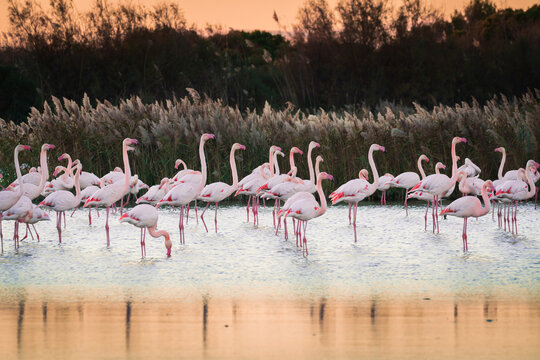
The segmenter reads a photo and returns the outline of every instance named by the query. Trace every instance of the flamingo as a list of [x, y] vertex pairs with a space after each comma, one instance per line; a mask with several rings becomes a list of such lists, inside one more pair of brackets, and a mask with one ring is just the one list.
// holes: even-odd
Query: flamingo
[[372, 144], [369, 149], [368, 156], [369, 163], [373, 174], [373, 182], [371, 185], [368, 181], [359, 179], [352, 180], [345, 184], [340, 192], [335, 192], [331, 197], [333, 205], [344, 200], [354, 202], [353, 219], [353, 224], [355, 240], [355, 244], [357, 241], [356, 222], [358, 202], [373, 194], [377, 190], [379, 183], [379, 177], [377, 169], [373, 159], [373, 151], [379, 151], [385, 152], [385, 148], [377, 144]]
[[[308, 251], [306, 234], [307, 222], [312, 219], [323, 215], [327, 209], [327, 203], [325, 195], [322, 188], [322, 180], [326, 179], [333, 180], [333, 176], [326, 173], [327, 172], [321, 172], [317, 178], [317, 190], [320, 200], [320, 206], [319, 204], [311, 193], [306, 192], [298, 198], [298, 200], [292, 203], [284, 216], [284, 220], [289, 215], [298, 220], [298, 224], [297, 237], [300, 238], [303, 244], [303, 255], [308, 256]], [[303, 240], [301, 238], [303, 232]]]
[[81, 194], [79, 179], [82, 168], [82, 166], [79, 162], [77, 165], [77, 170], [74, 179], [74, 183], [76, 194], [74, 195], [69, 191], [65, 190], [61, 190], [54, 192], [46, 197], [39, 205], [53, 209], [57, 214], [57, 227], [59, 239], [59, 243], [62, 243], [61, 228], [61, 224], [62, 214], [66, 211], [72, 210], [80, 205], [82, 195]]
[[450, 189], [454, 186], [458, 176], [457, 167], [457, 157], [455, 148], [457, 143], [461, 142], [465, 143], [468, 141], [464, 138], [458, 137], [453, 137], [451, 148], [452, 162], [452, 176], [450, 179], [447, 175], [441, 174], [433, 174], [428, 176], [412, 188], [411, 191], [419, 190], [430, 194], [434, 196], [433, 217], [433, 233], [437, 228], [437, 234], [439, 231], [437, 212], [439, 197], [448, 193]]
[[406, 189], [405, 195], [405, 199], [404, 204], [406, 212], [406, 216], [408, 216], [407, 198], [407, 194], [411, 188], [415, 185], [422, 179], [422, 180], [426, 177], [422, 165], [422, 161], [430, 162], [426, 155], [422, 154], [418, 159], [417, 164], [421, 177], [415, 172], [405, 172], [390, 180], [388, 183], [391, 187], [397, 187]]
[[[465, 172], [466, 177], [477, 177], [481, 173], [481, 169], [476, 165], [468, 158], [465, 158], [464, 165], [463, 165], [457, 169], [458, 172], [463, 171]], [[482, 185], [480, 185], [480, 193], [481, 191]]]
[[175, 169], [178, 169], [179, 165], [183, 165], [183, 169], [181, 170], [172, 178], [174, 182], [178, 181], [188, 174], [197, 174], [201, 175], [199, 171], [195, 171], [191, 169], [188, 169], [186, 164], [183, 160], [179, 159], [178, 158], [175, 162]]
[[536, 186], [535, 185], [532, 169], [538, 168], [540, 165], [533, 160], [529, 160], [525, 172], [528, 184], [520, 180], [514, 180], [505, 182], [496, 192], [496, 195], [510, 200], [510, 206], [514, 205], [512, 220], [512, 233], [514, 233], [514, 225], [516, 234], [517, 234], [517, 201], [527, 200], [535, 195]]
[[[1, 213], [9, 209], [16, 204], [23, 195], [23, 186], [19, 186], [19, 191], [14, 191], [6, 190], [0, 191], [0, 213]], [[15, 147], [14, 152], [14, 162], [17, 179], [19, 184], [23, 183], [19, 163], [18, 156], [21, 151], [27, 150], [31, 150], [30, 146], [20, 144]], [[1, 249], [3, 253], [3, 246], [2, 221], [2, 216], [0, 216], [0, 235]]]
[[[369, 180], [369, 173], [367, 169], [361, 169], [358, 174], [358, 179], [354, 179], [344, 184], [339, 187], [329, 195], [329, 198], [332, 198], [335, 194], [343, 192], [344, 189], [348, 186], [349, 186], [352, 181], [362, 180], [367, 181]], [[356, 200], [352, 199], [344, 199], [345, 202], [348, 203], [349, 212], [349, 225], [351, 225], [352, 215], [351, 217], [352, 211], [351, 213], [352, 206]]]
[[206, 183], [207, 174], [206, 157], [205, 159], [204, 146], [205, 142], [210, 139], [215, 139], [215, 135], [211, 134], [203, 134], [200, 139], [199, 150], [199, 154], [201, 165], [201, 177], [200, 182], [196, 184], [188, 183], [180, 183], [171, 190], [160, 200], [156, 206], [157, 207], [164, 205], [180, 206], [180, 217], [179, 221], [180, 241], [181, 244], [185, 244], [184, 227], [183, 223], [184, 211], [185, 208], [189, 203], [197, 198], [203, 189]]
[[108, 226], [109, 210], [111, 205], [120, 200], [128, 189], [130, 183], [131, 173], [128, 156], [128, 151], [132, 151], [135, 149], [129, 145], [137, 145], [138, 143], [136, 139], [125, 138], [122, 143], [123, 160], [125, 169], [124, 174], [124, 182], [116, 182], [110, 185], [104, 187], [97, 191], [85, 202], [84, 207], [93, 205], [98, 206], [106, 206], [106, 222], [105, 227], [107, 238], [107, 247], [110, 247], [109, 224]]
[[[277, 159], [278, 155], [284, 156], [279, 146], [271, 145], [269, 152], [270, 161], [269, 164], [269, 173], [265, 174], [266, 164], [264, 164], [257, 169], [259, 169], [258, 174], [250, 174], [239, 182], [239, 190], [235, 193], [235, 197], [239, 194], [245, 194], [252, 198], [252, 210], [254, 218], [254, 226], [257, 226], [259, 222], [258, 216], [259, 198], [257, 195], [257, 189], [265, 183], [270, 178], [276, 175], [280, 175], [279, 165]], [[248, 201], [248, 209], [249, 207], [249, 199]]]
[[[29, 172], [22, 176], [22, 183], [29, 183], [33, 184], [37, 186], [40, 184], [41, 176], [40, 172], [37, 171], [35, 167], [32, 167], [29, 171]], [[13, 190], [18, 186], [19, 186], [19, 181], [15, 179], [8, 187], [8, 189]]]
[[[35, 205], [32, 204], [32, 217], [26, 221], [26, 233], [24, 237], [19, 240], [25, 240], [28, 236], [29, 231], [33, 240], [33, 235], [29, 225], [31, 225], [35, 232], [37, 237], [38, 243], [40, 239], [39, 235], [34, 225], [38, 222], [43, 221], [49, 221], [50, 219], [47, 213]], [[11, 209], [7, 209], [2, 215], [4, 220], [17, 220], [20, 215], [13, 213], [12, 215], [10, 212]]]
[[114, 169], [102, 177], [100, 180], [103, 186], [111, 185], [112, 184], [118, 181], [122, 181], [124, 178], [124, 174], [123, 170], [119, 167], [115, 167]]
[[485, 181], [481, 179], [477, 176], [471, 177], [467, 177], [467, 173], [465, 171], [461, 171], [463, 176], [458, 176], [459, 188], [460, 192], [462, 192], [463, 196], [468, 195], [478, 196], [481, 195], [481, 191], [483, 184]]
[[[287, 189], [283, 189], [284, 191], [284, 196], [280, 199], [285, 201], [285, 205], [280, 209], [285, 211], [281, 212], [277, 212], [282, 214], [287, 211], [292, 203], [301, 198], [305, 197], [309, 197], [310, 194], [314, 192], [311, 187], [305, 188], [302, 190], [297, 190], [306, 186], [304, 185], [299, 188], [298, 185], [294, 185], [293, 190], [289, 193]], [[319, 154], [316, 159], [315, 170], [314, 177], [317, 178], [320, 173], [320, 163], [325, 161], [323, 159]], [[287, 225], [286, 219], [284, 219], [284, 235], [286, 240], [288, 240], [288, 236]], [[287, 182], [276, 186], [275, 191], [280, 193], [280, 188], [284, 187], [288, 184], [294, 182]], [[276, 236], [280, 228], [281, 216], [278, 216], [278, 225], [276, 229]], [[293, 217], [293, 227], [296, 233], [295, 219]], [[281, 195], [278, 193], [274, 193], [274, 195]], [[366, 173], [367, 175], [367, 170], [363, 169]], [[315, 192], [317, 189], [315, 185]], [[298, 245], [298, 238], [297, 240], [297, 247]]]
[[47, 144], [43, 144], [41, 148], [40, 155], [40, 163], [41, 167], [40, 182], [38, 186], [32, 183], [23, 183], [22, 188], [23, 186], [24, 191], [23, 195], [29, 198], [31, 201], [35, 199], [40, 196], [45, 186], [45, 184], [48, 179], [49, 175], [47, 163], [47, 151], [52, 149], [56, 149], [54, 145]]
[[158, 238], [162, 236], [165, 238], [165, 246], [167, 250], [167, 257], [171, 257], [172, 242], [170, 239], [169, 233], [163, 230], [157, 230], [158, 215], [158, 211], [154, 206], [147, 204], [141, 204], [136, 206], [129, 211], [123, 214], [119, 219], [120, 223], [126, 222], [135, 226], [141, 228], [141, 238], [140, 242], [141, 248], [141, 256], [143, 259], [146, 255], [145, 238], [147, 228], [150, 235], [155, 238]]
[[452, 216], [460, 217], [464, 219], [462, 239], [463, 239], [463, 252], [468, 251], [467, 234], [467, 221], [468, 217], [473, 217], [477, 218], [486, 215], [490, 210], [490, 201], [487, 194], [488, 191], [493, 191], [493, 185], [492, 181], [488, 180], [482, 185], [482, 197], [484, 204], [482, 207], [481, 201], [475, 196], [464, 196], [452, 202], [440, 212], [440, 216], [446, 214]]
[[208, 230], [203, 216], [210, 203], [215, 203], [215, 231], [217, 234], [217, 211], [219, 202], [225, 199], [238, 189], [238, 175], [236, 166], [235, 155], [236, 150], [246, 150], [245, 146], [236, 142], [231, 148], [230, 155], [230, 163], [233, 181], [233, 185], [229, 185], [223, 182], [217, 182], [206, 185], [200, 193], [199, 199], [208, 202], [200, 217], [208, 233]]
[[[430, 202], [432, 203], [434, 199], [434, 196], [430, 194], [420, 191], [413, 191], [415, 192], [411, 192], [407, 195], [410, 200], [412, 198], [422, 200], [427, 202], [426, 210], [425, 215], [425, 230], [427, 230], [427, 214], [429, 210]], [[446, 169], [446, 166], [440, 162], [437, 162], [436, 166], [435, 167], [435, 172], [436, 174], [440, 174], [440, 169]]]
[[14, 242], [15, 250], [19, 249], [19, 223], [23, 222], [27, 223], [32, 218], [33, 214], [33, 205], [31, 201], [28, 197], [23, 195], [19, 199], [16, 204], [11, 207], [7, 210], [3, 212], [2, 217], [6, 216], [6, 220], [13, 220], [15, 221], [13, 238]]
[[148, 191], [142, 196], [138, 198], [136, 202], [137, 204], [148, 203], [154, 205], [168, 192], [170, 183], [169, 179], [165, 177], [161, 181], [159, 185], [154, 185], [148, 189]]
[[386, 191], [390, 188], [390, 184], [389, 183], [394, 177], [393, 175], [389, 173], [385, 173], [384, 175], [380, 177], [379, 182], [378, 190], [382, 192], [381, 199], [381, 205], [386, 205]]

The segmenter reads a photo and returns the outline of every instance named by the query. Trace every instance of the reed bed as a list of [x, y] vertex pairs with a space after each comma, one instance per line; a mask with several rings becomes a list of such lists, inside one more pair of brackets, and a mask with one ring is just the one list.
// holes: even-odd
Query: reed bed
[[[58, 150], [49, 159], [49, 166], [54, 167], [57, 163], [54, 157], [66, 152], [82, 161], [85, 170], [101, 175], [122, 164], [121, 153], [121, 140], [127, 136], [141, 141], [130, 161], [133, 171], [146, 183], [155, 184], [161, 177], [174, 175], [174, 160], [180, 158], [186, 161], [189, 167], [199, 170], [198, 147], [200, 134], [207, 131], [216, 134], [216, 140], [208, 142], [206, 149], [209, 173], [208, 182], [231, 180], [228, 158], [230, 146], [237, 141], [248, 148], [237, 156], [240, 178], [246, 175], [255, 167], [268, 160], [268, 147], [273, 144], [281, 146], [285, 152], [294, 145], [306, 150], [309, 142], [315, 139], [322, 147], [314, 151], [314, 157], [320, 153], [325, 159], [322, 169], [334, 175], [336, 185], [356, 176], [361, 168], [369, 168], [367, 157], [368, 148], [374, 142], [386, 147], [386, 153], [374, 155], [380, 175], [388, 171], [395, 175], [405, 171], [416, 171], [416, 160], [423, 152], [431, 159], [425, 172], [432, 173], [436, 162], [441, 161], [450, 168], [450, 143], [453, 136], [467, 137], [468, 144], [459, 146], [458, 153], [462, 160], [467, 156], [482, 168], [481, 178], [496, 178], [501, 155], [493, 151], [495, 147], [504, 146], [508, 155], [506, 169], [522, 167], [528, 159], [540, 159], [540, 90], [530, 91], [519, 97], [509, 98], [499, 95], [482, 105], [475, 101], [426, 109], [417, 104], [405, 109], [387, 105], [374, 112], [364, 108], [353, 111], [318, 111], [312, 114], [289, 107], [279, 110], [267, 104], [260, 112], [249, 109], [244, 110], [224, 105], [221, 101], [201, 97], [195, 90], [189, 89], [190, 97], [146, 104], [137, 97], [126, 99], [115, 105], [107, 101], [97, 101], [94, 106], [86, 95], [80, 104], [73, 100], [53, 98], [44, 104], [43, 112], [33, 108], [28, 116], [28, 122], [17, 125], [0, 119], [0, 167], [4, 176], [3, 185], [15, 178], [11, 151], [17, 143], [29, 144], [37, 149], [44, 142], [55, 144]], [[21, 162], [37, 166], [38, 154], [21, 154]], [[305, 155], [298, 159], [299, 176], [308, 178]], [[288, 156], [279, 162], [283, 169], [288, 169]]]

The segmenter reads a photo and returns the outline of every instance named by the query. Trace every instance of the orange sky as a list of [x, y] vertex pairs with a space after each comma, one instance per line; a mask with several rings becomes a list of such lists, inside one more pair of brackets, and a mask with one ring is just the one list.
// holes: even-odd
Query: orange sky
[[[221, 24], [224, 28], [247, 29], [278, 30], [272, 18], [273, 10], [277, 12], [281, 23], [288, 26], [296, 21], [297, 10], [305, 0], [173, 0], [183, 9], [189, 25], [194, 23], [201, 27], [208, 23], [214, 25]], [[457, 8], [462, 8], [470, 0], [424, 0], [447, 15]], [[499, 7], [526, 8], [534, 4], [536, 0], [494, 0]], [[8, 0], [0, 0], [0, 31], [6, 31], [8, 27], [8, 17], [7, 12]], [[82, 10], [87, 10], [95, 0], [74, 0], [75, 8]], [[162, 0], [128, 0], [132, 3], [148, 6], [164, 1]], [[339, 0], [328, 0], [332, 9]], [[50, 0], [38, 0], [46, 8]], [[388, 0], [399, 6], [401, 0]], [[108, 0], [113, 3], [127, 0]]]

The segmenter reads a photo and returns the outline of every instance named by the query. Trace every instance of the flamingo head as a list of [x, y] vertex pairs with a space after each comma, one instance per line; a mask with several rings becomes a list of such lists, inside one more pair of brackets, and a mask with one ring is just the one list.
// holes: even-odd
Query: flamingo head
[[61, 161], [65, 159], [65, 158], [69, 158], [69, 154], [65, 153], [63, 154], [62, 155], [58, 157], [58, 161]]
[[274, 153], [283, 157], [284, 157], [284, 153], [282, 152], [280, 151], [282, 150], [278, 150]]
[[527, 169], [531, 169], [534, 173], [540, 166], [540, 164], [537, 162], [533, 160], [529, 160], [527, 163], [526, 167]]
[[[53, 177], [57, 177], [59, 173], [65, 169], [63, 166], [56, 166], [55, 171], [53, 173]], [[52, 183], [51, 186], [52, 188]]]
[[495, 189], [492, 181], [490, 180], [488, 180], [484, 182], [483, 187], [486, 187], [487, 192], [490, 193], [491, 193], [492, 196]]
[[281, 147], [274, 145], [273, 144], [270, 148], [270, 153], [272, 154], [277, 151], [281, 151]]
[[319, 175], [319, 178], [324, 179], [330, 180], [333, 181], [333, 176], [325, 172], [321, 172]]
[[457, 181], [459, 182], [463, 181], [462, 180], [467, 178], [467, 175], [465, 171], [460, 171], [458, 172]]
[[501, 147], [497, 147], [499, 148], [495, 148], [494, 151], [497, 152], [503, 152], [503, 149], [505, 148]]
[[240, 143], [235, 143], [233, 146], [234, 150], [246, 150], [246, 149], [245, 145], [239, 144]]
[[181, 164], [182, 160], [181, 159], [177, 159], [175, 162], [175, 169], [178, 169], [180, 164]]
[[129, 138], [125, 138], [123, 141], [123, 146], [125, 146], [128, 151], [134, 151], [134, 147], [128, 145], [138, 145], [138, 141], [135, 139]]
[[290, 148], [292, 149], [290, 150], [292, 154], [297, 153], [301, 155], [303, 155], [303, 151], [301, 150], [297, 147], [292, 147], [294, 148]]
[[17, 145], [16, 150], [19, 151], [27, 150], [31, 151], [31, 147], [27, 145]]
[[210, 139], [214, 139], [216, 138], [214, 134], [206, 133], [202, 135], [201, 139], [202, 141], [206, 141]]
[[320, 144], [314, 141], [311, 141], [309, 145], [308, 149], [313, 149], [311, 148], [319, 147], [320, 149]]
[[55, 149], [55, 146], [50, 144], [45, 144], [47, 143], [43, 144], [41, 150], [44, 151]]
[[164, 243], [167, 250], [167, 257], [171, 257], [172, 243], [171, 238], [170, 240], [170, 235], [166, 232], [164, 233], [165, 241]]
[[452, 143], [455, 144], [459, 143], [460, 142], [466, 143], [468, 141], [464, 138], [460, 137], [454, 137]]
[[446, 165], [442, 164], [444, 163], [439, 162], [436, 164], [436, 168], [437, 168], [441, 169], [446, 170]]

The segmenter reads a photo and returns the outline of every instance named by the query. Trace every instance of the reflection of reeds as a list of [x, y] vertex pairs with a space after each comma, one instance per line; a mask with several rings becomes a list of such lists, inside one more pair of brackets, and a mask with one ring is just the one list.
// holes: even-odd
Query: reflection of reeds
[[[1, 148], [0, 168], [13, 167], [10, 153], [17, 142], [28, 143], [36, 147], [45, 142], [54, 143], [61, 152], [67, 152], [82, 160], [86, 170], [102, 174], [121, 164], [120, 140], [127, 136], [139, 139], [141, 143], [131, 161], [133, 169], [146, 182], [157, 183], [159, 178], [172, 175], [175, 158], [182, 158], [193, 168], [199, 168], [197, 149], [200, 133], [211, 132], [217, 135], [216, 142], [207, 145], [209, 181], [229, 181], [228, 148], [236, 141], [247, 146], [238, 163], [241, 177], [266, 160], [268, 146], [275, 144], [287, 149], [294, 145], [306, 150], [310, 140], [321, 142], [321, 153], [325, 159], [324, 170], [334, 175], [338, 184], [353, 177], [360, 168], [368, 166], [366, 156], [370, 143], [378, 143], [386, 147], [388, 153], [375, 157], [380, 171], [398, 173], [415, 169], [417, 156], [424, 152], [432, 161], [427, 166], [431, 168], [438, 160], [450, 165], [450, 139], [454, 136], [465, 136], [469, 142], [458, 150], [461, 158], [469, 157], [483, 169], [482, 178], [494, 177], [501, 157], [492, 150], [498, 146], [505, 146], [509, 155], [506, 169], [518, 168], [531, 158], [539, 159], [540, 119], [540, 91], [529, 92], [518, 98], [495, 97], [482, 106], [476, 102], [457, 104], [453, 107], [441, 106], [428, 110], [418, 105], [405, 111], [393, 109], [389, 106], [375, 114], [365, 109], [352, 112], [326, 112], [322, 110], [316, 114], [309, 114], [290, 108], [278, 111], [267, 104], [260, 112], [229, 107], [218, 100], [202, 99], [194, 90], [190, 90], [191, 97], [170, 100], [163, 103], [143, 104], [140, 98], [134, 97], [123, 101], [116, 107], [106, 101], [93, 106], [86, 96], [80, 105], [70, 100], [53, 98], [51, 104], [46, 103], [42, 113], [33, 108], [26, 123], [18, 125], [0, 120]], [[307, 178], [307, 167], [302, 157], [298, 173]]]

